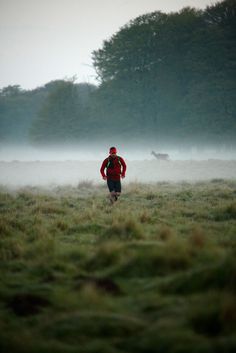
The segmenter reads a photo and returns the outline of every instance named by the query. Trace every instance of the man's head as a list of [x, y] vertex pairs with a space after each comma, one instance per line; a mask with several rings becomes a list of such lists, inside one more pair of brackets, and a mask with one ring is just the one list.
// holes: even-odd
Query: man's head
[[109, 151], [109, 154], [112, 155], [116, 155], [117, 151], [116, 147], [111, 147]]

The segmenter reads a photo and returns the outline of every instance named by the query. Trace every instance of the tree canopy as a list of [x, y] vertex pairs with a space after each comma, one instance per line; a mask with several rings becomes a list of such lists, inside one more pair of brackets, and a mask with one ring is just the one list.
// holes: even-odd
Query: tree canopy
[[108, 114], [114, 116], [113, 110], [119, 111], [120, 115], [126, 117], [128, 112], [130, 123], [141, 136], [145, 130], [147, 135], [160, 139], [183, 140], [194, 140], [202, 142], [212, 141], [219, 142], [230, 139], [233, 143], [236, 136], [236, 105], [234, 97], [236, 93], [235, 79], [236, 75], [236, 35], [235, 31], [236, 17], [236, 2], [232, 0], [226, 0], [208, 7], [203, 11], [187, 7], [176, 13], [165, 14], [160, 12], [155, 12], [141, 16], [131, 21], [126, 25], [108, 41], [105, 41], [102, 48], [93, 52], [94, 65], [101, 82], [99, 90], [106, 93], [102, 100], [112, 101]]

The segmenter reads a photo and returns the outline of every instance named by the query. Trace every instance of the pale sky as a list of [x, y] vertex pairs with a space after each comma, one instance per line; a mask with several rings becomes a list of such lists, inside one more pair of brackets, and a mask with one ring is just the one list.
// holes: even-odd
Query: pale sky
[[104, 40], [108, 39], [130, 20], [140, 15], [154, 11], [170, 12], [179, 10], [187, 6], [198, 8], [204, 8], [217, 2], [213, 0], [0, 0], [0, 88], [10, 85], [18, 84], [25, 89], [32, 89], [43, 85], [53, 80], [69, 78], [75, 75], [77, 76], [77, 82], [97, 83], [95, 79], [96, 74], [92, 67], [91, 52], [100, 48]]

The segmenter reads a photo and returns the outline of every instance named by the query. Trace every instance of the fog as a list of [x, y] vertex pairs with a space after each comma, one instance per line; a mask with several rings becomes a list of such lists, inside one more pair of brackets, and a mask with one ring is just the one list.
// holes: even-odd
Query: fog
[[[90, 146], [46, 148], [36, 148], [24, 146], [2, 146], [0, 150], [0, 185], [4, 187], [13, 188], [18, 188], [30, 186], [41, 186], [50, 188], [60, 185], [65, 185], [78, 186], [79, 182], [90, 181], [97, 184], [104, 183], [100, 174], [100, 167], [102, 162], [107, 156], [110, 145], [101, 144], [93, 147]], [[122, 156], [127, 163], [127, 174], [122, 185], [132, 182], [177, 182], [186, 181], [191, 182], [212, 180], [213, 179], [235, 179], [236, 171], [236, 158], [235, 151], [231, 151], [212, 149], [206, 149], [201, 151], [196, 148], [187, 149], [181, 148], [177, 149], [169, 148], [161, 149], [153, 144], [142, 146], [122, 146], [121, 148], [116, 144], [118, 148], [118, 154]], [[169, 161], [162, 160], [158, 160], [150, 154], [152, 150], [161, 153], [169, 153]]]
[[91, 144], [87, 144], [71, 146], [65, 145], [67, 146], [38, 147], [34, 147], [30, 145], [0, 145], [0, 161], [10, 162], [13, 161], [101, 161], [107, 156], [109, 148], [114, 144], [118, 149], [118, 154], [129, 160], [153, 160], [152, 151], [159, 153], [167, 153], [172, 161], [177, 160], [181, 161], [186, 160], [194, 160], [198, 161], [211, 159], [230, 160], [236, 160], [236, 148], [231, 148], [224, 146], [219, 147], [217, 146], [213, 147], [213, 146], [201, 148], [200, 146], [163, 146], [160, 144], [154, 142], [134, 143], [130, 144], [124, 143], [113, 143], [108, 144], [104, 142], [94, 143], [91, 140]]

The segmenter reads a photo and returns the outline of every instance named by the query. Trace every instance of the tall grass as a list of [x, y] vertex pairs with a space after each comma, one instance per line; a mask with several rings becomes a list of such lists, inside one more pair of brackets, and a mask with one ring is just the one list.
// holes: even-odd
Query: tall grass
[[236, 181], [217, 180], [193, 184], [185, 183], [161, 183], [145, 185], [136, 182], [125, 186], [119, 201], [111, 206], [108, 201], [106, 188], [86, 181], [75, 187], [56, 187], [50, 190], [35, 188], [26, 188], [14, 192], [1, 187], [0, 202], [0, 352], [80, 352], [89, 353], [102, 352], [106, 353], [141, 352], [234, 352], [236, 348], [236, 228], [235, 205]]

